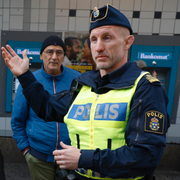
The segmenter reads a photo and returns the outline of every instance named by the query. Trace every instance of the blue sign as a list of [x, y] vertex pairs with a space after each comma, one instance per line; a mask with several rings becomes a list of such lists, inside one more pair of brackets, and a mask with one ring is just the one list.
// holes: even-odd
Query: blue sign
[[23, 51], [26, 49], [27, 51], [27, 55], [38, 55], [39, 57], [40, 53], [40, 49], [39, 48], [15, 48], [15, 51], [17, 55], [22, 55]]
[[101, 104], [97, 104], [97, 107], [96, 108], [94, 120], [101, 120], [118, 121], [124, 121], [126, 120], [127, 104], [128, 103], [103, 103]]
[[[124, 121], [126, 120], [127, 104], [128, 103], [104, 103], [100, 104], [97, 104], [96, 109], [94, 115], [94, 120], [99, 120]], [[90, 115], [92, 104], [93, 103], [88, 103], [86, 104], [73, 104], [72, 108], [69, 113], [68, 115], [68, 119], [69, 118], [81, 121], [86, 121], [90, 120]]]
[[81, 121], [85, 121], [90, 120], [90, 112], [92, 104], [93, 103], [86, 103], [88, 104], [84, 104], [78, 105], [74, 104], [68, 115], [68, 119], [69, 118]]
[[171, 60], [172, 58], [172, 53], [159, 53], [145, 52], [138, 52], [138, 59], [146, 59], [161, 60]]

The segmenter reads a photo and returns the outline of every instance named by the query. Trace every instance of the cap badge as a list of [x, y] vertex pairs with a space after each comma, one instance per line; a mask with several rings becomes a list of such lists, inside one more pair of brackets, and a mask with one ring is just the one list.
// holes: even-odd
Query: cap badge
[[97, 8], [93, 8], [95, 9], [94, 12], [94, 18], [97, 18], [99, 15], [99, 10]]

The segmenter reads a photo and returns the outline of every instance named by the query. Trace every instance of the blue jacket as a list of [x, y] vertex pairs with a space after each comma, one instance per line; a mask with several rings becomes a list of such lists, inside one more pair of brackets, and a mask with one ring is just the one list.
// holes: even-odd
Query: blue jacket
[[[155, 170], [163, 153], [163, 150], [166, 145], [167, 115], [167, 105], [168, 101], [164, 91], [159, 82], [151, 77], [145, 76], [139, 82], [135, 93], [131, 102], [131, 110], [125, 134], [127, 145], [115, 150], [108, 149], [100, 150], [102, 149], [90, 150], [81, 150], [81, 154], [78, 166], [80, 168], [91, 169], [98, 172], [104, 176], [108, 176], [112, 178], [121, 178], [136, 177], [150, 174]], [[110, 73], [102, 78], [100, 76], [99, 71], [88, 71], [77, 78], [72, 84], [70, 91], [64, 91], [50, 97], [43, 89], [43, 88], [36, 80], [30, 72], [27, 72], [20, 76], [18, 78], [23, 87], [23, 92], [31, 106], [36, 111], [37, 115], [48, 121], [52, 120], [57, 121], [63, 121], [63, 117], [67, 112], [69, 107], [78, 93], [82, 85], [87, 85], [92, 87], [92, 91], [98, 94], [105, 93], [112, 89], [128, 88], [134, 85], [134, 82], [141, 72], [141, 70], [137, 67], [136, 63], [127, 62], [126, 64], [117, 70]], [[153, 129], [151, 124], [154, 117], [159, 121], [157, 131]], [[159, 115], [163, 115], [164, 119], [160, 120]], [[84, 179], [83, 177], [79, 177], [80, 179]], [[44, 98], [43, 102], [40, 100]], [[35, 104], [37, 100], [39, 103]], [[29, 83], [26, 83], [27, 79]], [[44, 112], [46, 109], [46, 115]]]
[[[54, 162], [54, 158], [52, 152], [56, 149], [61, 149], [60, 145], [60, 141], [67, 142], [65, 143], [70, 144], [67, 128], [65, 123], [50, 122], [46, 122], [38, 117], [30, 107], [23, 94], [21, 84], [18, 88], [16, 96], [14, 102], [12, 114], [11, 125], [13, 132], [13, 137], [15, 140], [19, 149], [22, 151], [26, 148], [29, 148], [30, 153], [37, 158], [46, 161], [50, 162]], [[63, 73], [57, 76], [53, 76], [48, 74], [44, 71], [42, 65], [41, 69], [34, 72], [34, 75], [39, 82], [43, 85], [44, 89], [48, 91], [51, 95], [57, 92], [64, 90], [69, 89], [71, 84], [72, 80], [77, 77], [81, 73], [63, 66]]]

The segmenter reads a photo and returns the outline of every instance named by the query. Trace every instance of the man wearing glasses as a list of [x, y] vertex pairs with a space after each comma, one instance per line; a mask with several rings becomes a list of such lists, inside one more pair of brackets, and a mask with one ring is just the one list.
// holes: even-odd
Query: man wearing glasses
[[[62, 149], [60, 145], [60, 141], [67, 142], [65, 143], [70, 144], [67, 128], [65, 123], [49, 122], [47, 123], [43, 120], [37, 117], [33, 110], [30, 108], [23, 94], [21, 85], [19, 86], [14, 102], [12, 115], [11, 126], [14, 134], [13, 135], [18, 147], [23, 153], [27, 162], [29, 167], [32, 180], [42, 179], [45, 180], [54, 180], [56, 173], [58, 169], [58, 165], [54, 161], [54, 157], [52, 153], [55, 150]], [[44, 40], [41, 49], [40, 54], [40, 58], [43, 62], [42, 68], [33, 73], [37, 79], [44, 87], [50, 94], [54, 94], [60, 91], [65, 90], [70, 88], [71, 83], [73, 79], [77, 77], [80, 73], [76, 71], [63, 66], [62, 65], [65, 55], [66, 50], [64, 42], [57, 36], [50, 36]]]

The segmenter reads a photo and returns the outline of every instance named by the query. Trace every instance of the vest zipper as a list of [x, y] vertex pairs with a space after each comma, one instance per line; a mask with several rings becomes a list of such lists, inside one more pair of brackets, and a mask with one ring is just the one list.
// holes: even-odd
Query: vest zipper
[[[94, 147], [94, 128], [93, 121], [90, 117], [90, 122], [91, 124], [90, 129], [91, 127], [90, 132], [90, 145], [91, 143], [90, 149], [93, 149]], [[87, 174], [88, 178], [92, 178], [92, 170], [90, 169], [88, 169]], [[96, 107], [96, 104], [98, 100], [99, 96], [99, 94], [96, 94], [95, 101], [95, 106], [93, 107]], [[94, 112], [91, 114], [94, 114], [95, 116]]]
[[[90, 116], [90, 145], [91, 143], [90, 149], [93, 149], [94, 147], [94, 126], [92, 118]], [[99, 94], [96, 94], [96, 96], [94, 100], [95, 101], [94, 105], [92, 109], [93, 111], [90, 112], [95, 116], [95, 109], [94, 109], [96, 106], [99, 96]]]
[[[138, 109], [138, 119], [136, 125], [137, 132], [136, 136], [135, 141], [137, 141], [139, 136], [139, 129], [138, 131], [139, 121], [140, 121], [139, 118], [140, 113], [141, 109], [141, 107], [142, 99], [141, 98], [136, 106], [135, 106], [136, 108], [138, 104], [139, 108]], [[131, 111], [135, 109], [133, 107], [133, 109]]]

